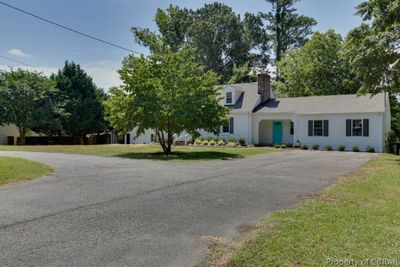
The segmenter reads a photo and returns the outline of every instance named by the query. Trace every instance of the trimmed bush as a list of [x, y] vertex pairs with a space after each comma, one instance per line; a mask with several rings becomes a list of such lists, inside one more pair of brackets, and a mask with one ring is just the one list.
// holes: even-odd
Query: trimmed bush
[[210, 140], [209, 143], [210, 146], [214, 146], [218, 143], [214, 140]]
[[340, 151], [345, 151], [345, 145], [342, 144], [338, 146], [337, 150]]
[[224, 146], [225, 145], [225, 141], [223, 140], [219, 140], [217, 143], [218, 146]]
[[352, 149], [353, 152], [359, 152], [360, 151], [358, 146], [353, 146]]
[[279, 144], [274, 144], [274, 148], [281, 148], [281, 145]]
[[209, 142], [215, 139], [214, 138], [213, 136], [209, 136], [204, 139], [207, 140]]
[[246, 145], [246, 141], [245, 138], [241, 137], [241, 139], [240, 137], [238, 141], [241, 146], [245, 146]]
[[237, 146], [236, 142], [228, 142], [226, 146], [229, 147], [236, 147]]
[[312, 147], [313, 150], [319, 150], [319, 145], [317, 144], [313, 144]]
[[300, 144], [300, 149], [303, 150], [308, 150], [308, 146], [306, 144], [302, 144], [301, 146]]
[[368, 146], [366, 150], [366, 152], [371, 153], [375, 153], [375, 149], [371, 146]]
[[293, 147], [293, 144], [286, 144], [286, 147], [291, 148]]
[[324, 147], [324, 150], [328, 151], [332, 151], [333, 150], [332, 146], [328, 145]]
[[200, 139], [196, 139], [194, 143], [196, 145], [202, 145], [202, 142], [204, 142]]
[[230, 137], [227, 139], [228, 143], [236, 143], [237, 139], [234, 137]]
[[281, 147], [282, 148], [284, 149], [288, 147], [286, 144], [282, 144]]
[[209, 141], [205, 140], [202, 142], [202, 145], [207, 146], [209, 145]]

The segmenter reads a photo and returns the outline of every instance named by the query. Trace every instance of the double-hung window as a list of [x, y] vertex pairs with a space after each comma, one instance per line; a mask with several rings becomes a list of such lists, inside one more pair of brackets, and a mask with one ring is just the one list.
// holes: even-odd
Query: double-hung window
[[308, 123], [308, 136], [329, 136], [329, 120], [309, 120]]
[[233, 96], [232, 92], [227, 92], [226, 95], [226, 104], [232, 104], [233, 102]]
[[222, 133], [228, 133], [233, 134], [234, 132], [234, 118], [232, 117], [230, 118], [229, 119], [228, 124], [222, 126]]
[[369, 119], [347, 119], [346, 122], [346, 136], [369, 136]]

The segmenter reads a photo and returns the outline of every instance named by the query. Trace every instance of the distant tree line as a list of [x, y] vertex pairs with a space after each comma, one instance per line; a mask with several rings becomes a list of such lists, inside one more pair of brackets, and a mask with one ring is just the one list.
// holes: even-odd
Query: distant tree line
[[29, 131], [49, 136], [65, 136], [84, 137], [88, 134], [102, 133], [107, 129], [108, 125], [104, 118], [105, 114], [102, 102], [106, 99], [106, 95], [102, 89], [96, 87], [91, 78], [79, 65], [72, 62], [66, 62], [64, 68], [49, 77], [47, 77], [38, 72], [19, 69], [4, 71], [0, 71], [0, 125], [7, 124], [13, 124], [18, 128], [20, 136], [20, 143], [25, 145], [25, 137]]

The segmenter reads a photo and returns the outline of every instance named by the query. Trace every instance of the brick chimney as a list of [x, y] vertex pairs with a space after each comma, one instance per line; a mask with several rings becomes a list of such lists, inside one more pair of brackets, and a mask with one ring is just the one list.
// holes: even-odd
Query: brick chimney
[[259, 73], [257, 78], [258, 80], [258, 94], [260, 94], [261, 98], [261, 104], [265, 103], [269, 100], [271, 96], [270, 94], [271, 90], [271, 86], [270, 75], [266, 73]]

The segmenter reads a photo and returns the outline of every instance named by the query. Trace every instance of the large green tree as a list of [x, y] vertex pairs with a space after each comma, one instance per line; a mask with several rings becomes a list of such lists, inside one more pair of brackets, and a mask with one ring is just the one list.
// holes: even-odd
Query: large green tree
[[104, 116], [104, 112], [100, 97], [99, 90], [94, 83], [92, 79], [80, 66], [80, 65], [73, 62], [66, 62], [64, 68], [59, 70], [57, 74], [52, 75], [51, 78], [55, 83], [60, 92], [59, 94], [58, 101], [64, 106], [65, 114], [62, 118], [62, 125], [63, 133], [67, 135], [74, 136], [84, 137], [88, 134], [97, 133], [102, 133], [105, 129]]
[[344, 43], [341, 36], [332, 30], [329, 30], [325, 33], [316, 32], [304, 46], [296, 50], [287, 52], [277, 65], [280, 75], [280, 80], [274, 84], [276, 89], [279, 94], [293, 97], [294, 96], [323, 95], [347, 94], [356, 93], [360, 86], [360, 84], [353, 73], [348, 60], [344, 52]]
[[54, 102], [57, 92], [53, 82], [49, 79], [40, 73], [27, 71], [20, 69], [7, 71], [0, 71], [0, 107], [2, 113], [1, 117], [0, 124], [13, 124], [17, 126], [20, 136], [20, 144], [25, 145], [25, 136], [29, 130], [33, 130], [46, 133], [56, 131], [61, 128], [60, 121], [56, 118], [59, 118], [59, 110]]
[[194, 134], [200, 129], [212, 132], [216, 132], [219, 126], [226, 121], [227, 109], [219, 104], [220, 98], [220, 88], [216, 87], [218, 79], [216, 74], [211, 71], [205, 72], [203, 68], [195, 63], [195, 54], [192, 48], [182, 47], [177, 51], [166, 49], [159, 53], [152, 53], [148, 56], [129, 56], [125, 59], [119, 72], [123, 85], [111, 89], [109, 98], [105, 103], [108, 119], [113, 127], [122, 131], [127, 132], [137, 127], [137, 135], [143, 134], [146, 129], [153, 129], [163, 150], [167, 154], [171, 153], [171, 147], [174, 140], [174, 136], [186, 132]]
[[362, 86], [360, 92], [367, 93], [367, 92], [376, 93], [383, 91], [395, 93], [400, 93], [400, 0], [370, 0], [360, 4], [357, 8], [357, 14], [363, 17], [364, 23], [350, 31], [347, 40], [347, 50], [352, 64], [356, 73], [362, 82]]
[[182, 9], [176, 6], [171, 6], [164, 10], [158, 8], [155, 18], [159, 33], [153, 32], [148, 29], [133, 27], [132, 30], [137, 41], [154, 52], [159, 49], [170, 49], [173, 51], [177, 51], [181, 45], [190, 45], [197, 50], [195, 61], [205, 66], [206, 71], [211, 70], [218, 74], [221, 82], [227, 82], [233, 74], [233, 70], [235, 65], [239, 67], [252, 64], [257, 61], [259, 62], [264, 61], [268, 58], [264, 55], [259, 55], [257, 51], [265, 51], [268, 44], [268, 37], [265, 33], [265, 30], [258, 26], [262, 22], [260, 18], [246, 14], [244, 21], [228, 6], [224, 4], [215, 2], [204, 6], [195, 10]]
[[312, 28], [316, 23], [315, 19], [296, 13], [297, 9], [293, 5], [299, 0], [266, 0], [266, 2], [270, 3], [272, 7], [272, 11], [265, 13], [260, 13], [261, 17], [266, 20], [266, 27], [270, 35], [273, 42], [275, 61], [279, 61], [284, 53], [289, 50], [301, 47], [307, 40], [309, 35], [312, 34]]

